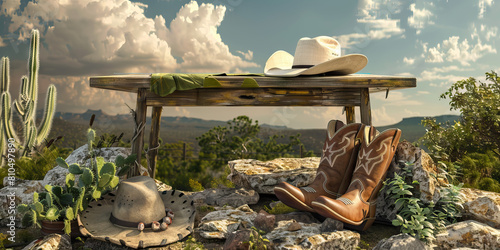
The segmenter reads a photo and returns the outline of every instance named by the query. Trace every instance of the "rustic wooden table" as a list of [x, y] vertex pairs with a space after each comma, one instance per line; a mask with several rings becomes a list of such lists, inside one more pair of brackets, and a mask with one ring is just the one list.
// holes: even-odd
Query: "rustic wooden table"
[[[354, 107], [359, 106], [362, 123], [371, 125], [370, 93], [416, 87], [416, 79], [409, 77], [373, 75], [369, 74], [358, 74], [360, 75], [305, 77], [297, 77], [287, 78], [256, 76], [251, 77], [258, 83], [259, 88], [241, 88], [243, 80], [249, 76], [215, 76], [223, 87], [211, 88], [200, 88], [182, 91], [176, 91], [169, 95], [164, 97], [159, 96], [150, 91], [151, 75], [119, 75], [90, 77], [90, 87], [137, 93], [137, 100], [135, 113], [136, 124], [144, 126], [146, 122], [146, 112], [148, 106], [152, 106], [152, 116], [148, 155], [148, 163], [150, 176], [154, 178], [158, 144], [161, 115], [163, 106], [341, 106], [345, 107], [347, 124], [355, 122]], [[136, 138], [132, 142], [132, 153], [137, 155], [137, 162], [140, 162], [141, 154], [144, 144], [144, 129], [136, 129]], [[134, 176], [140, 174], [137, 167], [130, 171], [129, 176]]]

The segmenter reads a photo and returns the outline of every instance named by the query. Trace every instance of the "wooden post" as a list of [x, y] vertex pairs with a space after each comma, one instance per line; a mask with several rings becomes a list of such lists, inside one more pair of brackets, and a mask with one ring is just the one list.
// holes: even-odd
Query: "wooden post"
[[154, 106], [152, 110], [151, 129], [149, 141], [148, 162], [149, 175], [154, 179], [155, 177], [155, 173], [157, 157], [159, 144], [160, 128], [160, 127], [162, 108], [161, 106]]
[[360, 108], [361, 122], [364, 124], [372, 126], [371, 113], [370, 100], [369, 93], [369, 89], [367, 88], [363, 88], [365, 89], [361, 89], [361, 104]]
[[354, 106], [345, 106], [346, 119], [346, 123], [348, 124], [357, 122], [355, 120], [355, 111]]
[[[147, 110], [146, 101], [146, 93], [147, 89], [140, 88], [142, 89], [138, 89], [136, 106], [135, 115], [136, 123], [140, 126], [144, 126], [146, 122], [146, 114]], [[139, 165], [141, 161], [141, 156], [143, 148], [144, 142], [144, 129], [138, 131], [138, 133], [136, 138], [132, 145], [132, 154], [136, 154], [137, 158], [136, 160]], [[132, 176], [137, 176], [140, 174], [138, 165], [134, 165], [129, 171], [127, 178], [134, 177]]]

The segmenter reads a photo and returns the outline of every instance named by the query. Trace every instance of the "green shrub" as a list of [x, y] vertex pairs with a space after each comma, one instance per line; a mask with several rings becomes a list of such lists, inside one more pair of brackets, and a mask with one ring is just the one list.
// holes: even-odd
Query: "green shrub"
[[447, 225], [455, 222], [460, 215], [460, 199], [459, 186], [449, 185], [447, 187], [440, 189], [441, 196], [435, 205], [432, 201], [428, 204], [419, 199], [420, 193], [416, 190], [414, 186], [420, 184], [416, 181], [412, 181], [412, 165], [407, 163], [402, 175], [395, 174], [393, 178], [384, 182], [386, 192], [389, 200], [393, 201], [397, 214], [396, 219], [392, 221], [393, 225], [400, 226], [401, 233], [407, 233], [421, 240], [428, 241], [435, 239], [435, 235], [443, 229]]
[[298, 211], [298, 210], [288, 206], [281, 202], [279, 202], [271, 209], [266, 206], [264, 206], [264, 210], [270, 214], [284, 214]]

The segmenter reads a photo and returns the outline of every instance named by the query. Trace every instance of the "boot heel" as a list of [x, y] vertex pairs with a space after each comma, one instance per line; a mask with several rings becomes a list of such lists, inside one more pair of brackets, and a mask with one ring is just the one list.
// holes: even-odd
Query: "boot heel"
[[365, 231], [374, 223], [375, 219], [375, 217], [371, 218], [369, 218], [364, 221], [363, 222], [362, 224], [358, 225], [353, 225], [346, 223], [344, 223], [344, 228], [346, 229], [358, 231]]

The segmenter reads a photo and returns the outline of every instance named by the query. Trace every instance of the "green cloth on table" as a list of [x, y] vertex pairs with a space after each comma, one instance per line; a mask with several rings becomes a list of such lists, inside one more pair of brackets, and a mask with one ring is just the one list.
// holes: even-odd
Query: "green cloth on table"
[[203, 87], [204, 79], [211, 74], [181, 74], [163, 73], [151, 74], [151, 84], [150, 88], [152, 92], [161, 96], [165, 96], [170, 94], [177, 90], [188, 90]]
[[[170, 73], [156, 73], [151, 75], [151, 84], [150, 89], [152, 92], [161, 96], [166, 96], [172, 93], [176, 90], [187, 90], [204, 87], [222, 87], [221, 83], [215, 78], [218, 76], [264, 76], [261, 74], [224, 74], [226, 73], [218, 74], [192, 74]], [[241, 87], [248, 88], [258, 88], [259, 86], [253, 78], [249, 77], [244, 79]]]

